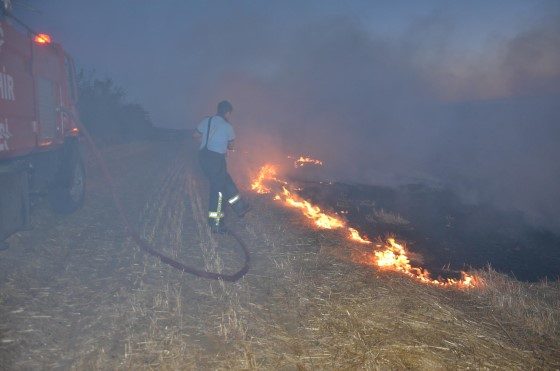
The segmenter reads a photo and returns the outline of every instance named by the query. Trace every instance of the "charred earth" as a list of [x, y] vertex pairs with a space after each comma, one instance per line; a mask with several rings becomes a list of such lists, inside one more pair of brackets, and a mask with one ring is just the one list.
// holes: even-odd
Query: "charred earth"
[[411, 184], [392, 188], [379, 186], [325, 182], [299, 181], [301, 195], [346, 217], [350, 223], [370, 237], [394, 234], [407, 241], [411, 251], [417, 253], [416, 258], [422, 260], [422, 264], [437, 275], [447, 276], [458, 270], [471, 268], [480, 269], [489, 266], [520, 280], [534, 282], [545, 279], [556, 280], [560, 277], [560, 235], [530, 225], [520, 213], [501, 211], [489, 205], [467, 204], [449, 189], [437, 188], [419, 184]]

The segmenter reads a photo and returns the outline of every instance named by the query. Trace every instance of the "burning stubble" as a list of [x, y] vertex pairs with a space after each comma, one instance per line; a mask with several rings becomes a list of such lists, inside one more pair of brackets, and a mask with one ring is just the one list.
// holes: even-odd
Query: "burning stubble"
[[[271, 164], [266, 164], [259, 169], [251, 185], [252, 190], [260, 194], [273, 194], [273, 199], [279, 202], [283, 206], [299, 210], [305, 217], [311, 220], [314, 227], [321, 229], [334, 230], [338, 229], [345, 230], [349, 240], [365, 245], [374, 245], [367, 237], [361, 235], [358, 230], [350, 226], [343, 218], [336, 214], [330, 214], [324, 211], [318, 206], [290, 191], [290, 183], [277, 178], [277, 168]], [[380, 269], [398, 272], [423, 283], [441, 287], [470, 288], [481, 285], [481, 279], [465, 272], [461, 272], [461, 279], [450, 278], [442, 279], [433, 279], [428, 270], [420, 267], [414, 267], [411, 263], [405, 245], [394, 238], [389, 238], [377, 244], [375, 248], [355, 259], [356, 263], [372, 266]], [[277, 183], [278, 192], [274, 191], [270, 183]]]

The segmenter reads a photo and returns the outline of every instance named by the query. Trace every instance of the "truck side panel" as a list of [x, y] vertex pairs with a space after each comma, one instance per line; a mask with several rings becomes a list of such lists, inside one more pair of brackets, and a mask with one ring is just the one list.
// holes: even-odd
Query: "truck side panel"
[[64, 141], [63, 112], [62, 108], [67, 108], [63, 98], [67, 96], [66, 85], [67, 76], [64, 66], [65, 55], [61, 48], [56, 44], [50, 44], [48, 45], [33, 45], [33, 74], [35, 78], [36, 96], [37, 113], [39, 125], [38, 137], [38, 145], [42, 147], [62, 144]]
[[34, 91], [34, 83], [32, 75], [31, 56], [31, 42], [5, 22], [0, 22], [0, 155], [0, 159], [21, 155], [32, 151], [36, 144], [36, 129], [37, 125], [35, 117], [34, 97], [28, 93]]
[[19, 29], [9, 22], [0, 11], [0, 245], [7, 236], [29, 224], [29, 192], [46, 193], [53, 208], [57, 211], [66, 213], [74, 211], [83, 204], [85, 193], [85, 173], [80, 151], [79, 119], [76, 107], [77, 95], [73, 62], [58, 43], [52, 43], [49, 38], [34, 34], [27, 28]]
[[60, 105], [58, 101], [58, 89], [57, 84], [50, 80], [45, 78], [40, 77], [36, 79], [36, 88], [37, 104], [38, 118], [40, 123], [39, 138], [39, 144], [42, 145], [56, 141], [59, 136], [60, 124], [59, 113], [57, 109]]

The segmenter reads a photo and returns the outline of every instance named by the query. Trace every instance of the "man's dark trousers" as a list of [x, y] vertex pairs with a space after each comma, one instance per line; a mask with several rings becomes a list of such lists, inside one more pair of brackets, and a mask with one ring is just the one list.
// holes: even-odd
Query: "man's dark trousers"
[[230, 205], [236, 209], [237, 204], [241, 204], [238, 190], [227, 170], [225, 155], [204, 148], [199, 151], [199, 162], [202, 169], [209, 181], [210, 188], [209, 201], [209, 224], [218, 227], [223, 224], [224, 210], [227, 201]]

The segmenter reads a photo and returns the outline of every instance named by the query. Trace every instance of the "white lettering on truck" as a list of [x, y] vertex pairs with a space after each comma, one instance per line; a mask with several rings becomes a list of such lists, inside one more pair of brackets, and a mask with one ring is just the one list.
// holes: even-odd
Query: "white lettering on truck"
[[8, 121], [6, 118], [3, 123], [0, 120], [0, 152], [9, 150], [8, 141], [12, 136], [13, 135], [9, 132]]
[[1, 73], [0, 71], [0, 99], [11, 101], [15, 101], [14, 86], [14, 81], [11, 75], [6, 73], [5, 67], [4, 66]]

